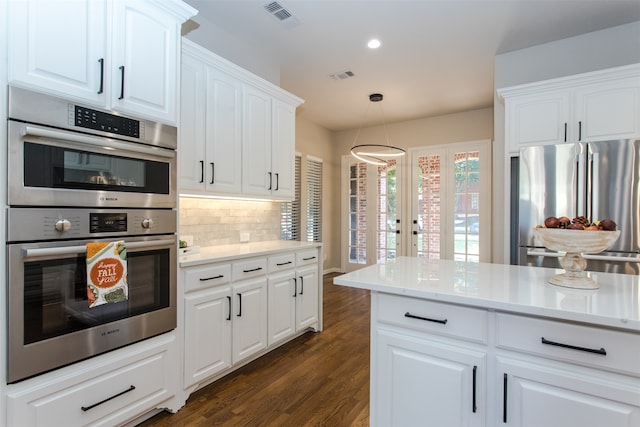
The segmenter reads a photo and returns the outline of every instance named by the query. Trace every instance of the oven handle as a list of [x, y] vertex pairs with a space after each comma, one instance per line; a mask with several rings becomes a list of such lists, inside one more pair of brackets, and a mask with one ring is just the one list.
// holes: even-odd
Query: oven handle
[[[23, 258], [26, 259], [40, 257], [67, 255], [86, 253], [86, 246], [82, 245], [76, 246], [59, 247], [49, 248], [43, 248], [23, 249]], [[126, 249], [141, 249], [163, 245], [171, 245], [177, 242], [173, 239], [163, 239], [158, 240], [135, 242], [126, 242]]]
[[101, 138], [58, 131], [33, 127], [31, 126], [26, 126], [23, 134], [48, 138], [52, 138], [56, 139], [101, 147], [106, 147], [133, 152], [169, 158], [173, 158], [176, 154], [170, 150], [133, 143], [130, 144], [116, 141], [108, 138]]

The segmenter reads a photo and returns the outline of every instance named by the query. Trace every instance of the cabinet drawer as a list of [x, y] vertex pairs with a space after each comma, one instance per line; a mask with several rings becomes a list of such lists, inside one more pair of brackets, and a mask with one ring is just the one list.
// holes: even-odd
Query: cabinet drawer
[[640, 334], [636, 334], [550, 320], [500, 313], [496, 315], [496, 343], [498, 347], [527, 353], [564, 361], [640, 375], [640, 364], [637, 359], [640, 354]]
[[157, 404], [171, 397], [167, 384], [166, 374], [171, 368], [166, 359], [165, 351], [132, 362], [124, 367], [110, 371], [102, 375], [74, 384], [57, 387], [53, 390], [44, 387], [37, 390], [8, 396], [8, 410], [13, 420], [19, 420], [20, 425], [29, 426], [52, 426], [119, 425], [153, 407]]
[[242, 280], [248, 278], [264, 275], [267, 273], [267, 258], [253, 258], [238, 262], [232, 263], [232, 272], [234, 281]]
[[445, 303], [441, 303], [408, 297], [380, 293], [375, 296], [377, 304], [377, 322], [390, 324], [440, 335], [453, 337], [481, 343], [487, 343], [487, 323], [488, 315], [485, 310], [466, 307]]
[[231, 279], [231, 264], [216, 264], [208, 266], [195, 268], [189, 268], [185, 270], [185, 290], [186, 292], [229, 283]]
[[296, 260], [295, 253], [281, 254], [283, 255], [270, 256], [268, 259], [268, 272], [271, 273], [281, 271], [288, 269], [294, 268]]
[[296, 253], [296, 265], [299, 266], [316, 263], [318, 263], [318, 250], [316, 249], [311, 250], [303, 251]]

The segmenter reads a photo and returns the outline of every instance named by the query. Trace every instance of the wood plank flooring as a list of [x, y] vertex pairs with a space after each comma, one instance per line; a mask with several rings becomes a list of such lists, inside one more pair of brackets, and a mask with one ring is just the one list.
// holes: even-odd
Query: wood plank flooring
[[324, 330], [319, 333], [309, 332], [208, 386], [192, 394], [184, 407], [175, 414], [163, 412], [142, 423], [140, 427], [191, 426], [369, 426], [369, 360], [370, 298], [369, 291], [333, 285], [332, 281], [336, 274], [324, 275]]

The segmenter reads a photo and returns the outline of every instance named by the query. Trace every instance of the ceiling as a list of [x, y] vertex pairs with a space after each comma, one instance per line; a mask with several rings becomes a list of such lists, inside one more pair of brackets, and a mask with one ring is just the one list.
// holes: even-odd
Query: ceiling
[[[495, 55], [640, 20], [640, 1], [594, 0], [276, 0], [292, 16], [281, 21], [265, 10], [268, 0], [185, 0], [199, 11], [199, 15], [241, 41], [255, 48], [281, 65], [280, 86], [305, 100], [299, 111], [306, 119], [332, 130], [354, 129], [364, 125], [378, 124], [438, 115], [492, 106], [493, 102], [493, 72]], [[369, 93], [383, 93], [384, 100], [370, 109]], [[375, 50], [367, 49], [366, 42], [373, 37], [380, 39], [383, 45]], [[347, 71], [353, 72], [353, 77], [343, 78], [332, 76]]]

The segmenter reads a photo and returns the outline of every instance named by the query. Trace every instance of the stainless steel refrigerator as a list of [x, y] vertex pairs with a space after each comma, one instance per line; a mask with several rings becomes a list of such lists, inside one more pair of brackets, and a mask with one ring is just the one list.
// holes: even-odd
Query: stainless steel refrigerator
[[519, 202], [518, 206], [519, 264], [560, 268], [558, 254], [539, 245], [534, 239], [533, 228], [544, 223], [544, 219], [550, 216], [566, 216], [572, 218], [582, 215], [593, 221], [609, 218], [616, 222], [621, 235], [614, 245], [605, 252], [585, 256], [588, 261], [587, 270], [634, 274], [640, 274], [640, 187], [640, 140], [616, 140], [587, 143], [570, 143], [522, 148], [519, 159]]

